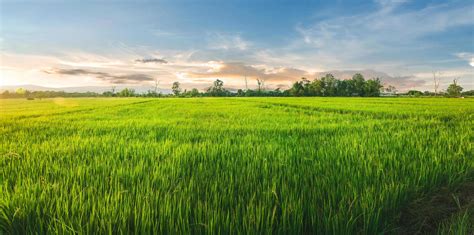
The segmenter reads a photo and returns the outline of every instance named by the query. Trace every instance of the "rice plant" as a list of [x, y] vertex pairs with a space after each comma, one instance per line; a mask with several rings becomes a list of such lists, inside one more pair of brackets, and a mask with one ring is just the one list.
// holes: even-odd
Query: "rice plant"
[[401, 209], [413, 200], [438, 188], [463, 183], [473, 175], [474, 103], [473, 99], [387, 98], [268, 98], [112, 99], [80, 99], [0, 100], [0, 231], [7, 233], [54, 233], [187, 234], [191, 233], [218, 234], [236, 233], [251, 234], [377, 234], [396, 232]]

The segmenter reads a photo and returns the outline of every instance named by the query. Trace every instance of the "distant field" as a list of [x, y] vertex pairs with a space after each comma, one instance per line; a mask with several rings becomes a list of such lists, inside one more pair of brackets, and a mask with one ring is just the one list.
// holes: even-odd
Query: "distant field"
[[470, 180], [473, 175], [474, 99], [416, 98], [273, 98], [109, 99], [90, 99], [0, 100], [0, 228], [7, 233], [157, 233], [180, 234], [197, 233], [292, 234], [301, 233], [334, 234], [371, 234], [397, 232], [401, 213], [410, 203], [443, 187], [453, 187]]

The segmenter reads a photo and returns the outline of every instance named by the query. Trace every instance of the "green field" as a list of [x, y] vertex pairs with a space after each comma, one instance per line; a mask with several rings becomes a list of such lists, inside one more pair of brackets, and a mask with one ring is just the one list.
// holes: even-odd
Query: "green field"
[[474, 99], [416, 98], [210, 98], [180, 99], [105, 98], [89, 99], [0, 100], [0, 228], [7, 233], [160, 233], [177, 234], [200, 233], [289, 234], [307, 233], [318, 234], [362, 234], [397, 233], [402, 210], [410, 203], [443, 187], [453, 187], [470, 180], [473, 175]]

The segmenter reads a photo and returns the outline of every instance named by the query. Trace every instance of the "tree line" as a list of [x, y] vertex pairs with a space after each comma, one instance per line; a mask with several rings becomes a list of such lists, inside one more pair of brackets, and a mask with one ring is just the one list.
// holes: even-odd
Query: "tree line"
[[182, 92], [179, 82], [174, 82], [172, 86], [172, 91], [175, 96], [229, 96], [325, 96], [329, 97], [334, 96], [350, 96], [373, 97], [380, 96], [381, 90], [383, 87], [379, 78], [367, 80], [360, 74], [355, 74], [351, 80], [340, 80], [336, 78], [331, 74], [328, 74], [321, 78], [311, 81], [305, 78], [303, 78], [299, 81], [294, 82], [290, 88], [286, 90], [282, 90], [278, 88], [274, 90], [268, 90], [264, 89], [262, 81], [257, 79], [258, 84], [258, 88], [254, 90], [250, 89], [239, 89], [235, 92], [231, 92], [225, 89], [224, 89], [222, 81], [218, 79], [214, 81], [212, 86], [208, 88], [205, 92], [201, 93], [195, 89]]
[[262, 80], [257, 79], [258, 89], [240, 89], [232, 91], [224, 88], [224, 82], [219, 79], [215, 80], [209, 88], [202, 92], [195, 88], [189, 90], [181, 88], [181, 84], [177, 81], [173, 83], [171, 88], [172, 94], [164, 94], [157, 92], [157, 87], [153, 90], [149, 90], [145, 93], [137, 93], [134, 89], [126, 88], [116, 93], [114, 87], [111, 91], [107, 91], [102, 93], [90, 92], [39, 91], [30, 91], [23, 89], [18, 89], [14, 92], [5, 91], [0, 94], [0, 98], [26, 98], [30, 99], [39, 98], [70, 97], [302, 97], [307, 96], [336, 97], [378, 97], [383, 93], [391, 95], [414, 96], [435, 96], [440, 95], [449, 97], [470, 96], [474, 96], [474, 90], [462, 92], [463, 88], [457, 84], [456, 78], [449, 86], [445, 93], [411, 90], [405, 93], [396, 94], [396, 87], [389, 85], [385, 89], [379, 78], [375, 78], [366, 80], [362, 74], [357, 73], [351, 79], [345, 80], [337, 79], [331, 74], [327, 74], [321, 78], [317, 78], [311, 81], [303, 77], [301, 80], [294, 82], [290, 88], [285, 90], [278, 88], [273, 90], [265, 89]]

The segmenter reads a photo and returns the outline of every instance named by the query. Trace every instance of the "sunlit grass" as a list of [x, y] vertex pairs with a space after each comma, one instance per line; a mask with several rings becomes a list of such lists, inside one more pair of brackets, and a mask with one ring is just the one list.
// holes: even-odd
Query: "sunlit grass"
[[130, 99], [0, 100], [0, 227], [7, 232], [62, 233], [182, 233], [271, 233], [370, 234], [388, 232], [395, 228], [400, 209], [419, 194], [429, 192], [438, 187], [463, 182], [473, 171], [472, 147], [474, 116], [474, 100], [464, 99], [271, 98]]

